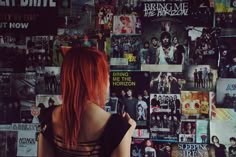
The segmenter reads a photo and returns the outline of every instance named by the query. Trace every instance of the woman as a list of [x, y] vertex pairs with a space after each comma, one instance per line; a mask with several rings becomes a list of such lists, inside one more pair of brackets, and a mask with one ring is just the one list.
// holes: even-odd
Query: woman
[[42, 128], [42, 132], [39, 136], [38, 157], [61, 157], [74, 156], [78, 157], [82, 156], [99, 157], [130, 157], [130, 152], [131, 136], [132, 136], [136, 123], [127, 113], [123, 114], [123, 117], [117, 114], [112, 115], [103, 109], [109, 83], [109, 70], [105, 55], [101, 52], [90, 48], [82, 48], [74, 47], [68, 52], [63, 61], [61, 75], [62, 106], [53, 106], [48, 109], [49, 114], [44, 115], [51, 115], [43, 120], [48, 123], [40, 128]]

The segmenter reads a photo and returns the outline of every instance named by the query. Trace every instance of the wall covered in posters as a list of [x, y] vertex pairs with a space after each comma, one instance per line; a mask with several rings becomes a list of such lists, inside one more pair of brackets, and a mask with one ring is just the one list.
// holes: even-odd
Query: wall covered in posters
[[60, 67], [64, 56], [69, 48], [76, 45], [96, 48], [107, 55], [110, 68], [110, 94], [104, 109], [113, 114], [119, 112], [120, 107], [118, 101], [122, 103], [126, 112], [128, 112], [138, 124], [133, 135], [130, 157], [236, 157], [236, 44], [236, 0], [84, 0], [0, 0], [0, 152], [0, 157], [16, 157], [37, 156], [37, 140], [39, 116], [43, 109], [55, 105], [60, 105], [62, 101], [60, 94]]

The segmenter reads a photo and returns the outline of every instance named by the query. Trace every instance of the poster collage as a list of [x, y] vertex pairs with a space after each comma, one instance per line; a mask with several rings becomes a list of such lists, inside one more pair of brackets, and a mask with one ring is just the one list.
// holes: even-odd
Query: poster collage
[[[38, 126], [41, 112], [50, 106], [63, 104], [60, 94], [60, 67], [64, 57], [70, 48], [74, 46], [91, 47], [98, 49], [107, 55], [110, 68], [110, 90], [104, 110], [113, 114], [119, 113], [123, 111], [128, 112], [137, 124], [132, 140], [131, 151], [131, 157], [236, 157], [236, 20], [236, 0], [68, 0], [44, 2], [28, 0], [28, 4], [5, 0], [0, 2], [0, 157], [37, 157], [37, 142]], [[15, 10], [19, 15], [9, 10]], [[37, 11], [38, 15], [31, 11]]]

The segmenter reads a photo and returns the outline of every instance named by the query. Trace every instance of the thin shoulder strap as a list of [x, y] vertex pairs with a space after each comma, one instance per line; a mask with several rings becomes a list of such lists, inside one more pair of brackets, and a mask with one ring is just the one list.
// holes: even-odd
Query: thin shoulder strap
[[102, 147], [102, 153], [101, 151], [102, 157], [110, 157], [112, 153], [115, 149], [120, 143], [126, 133], [130, 127], [131, 126], [127, 121], [119, 115], [117, 114], [112, 114], [107, 123], [103, 133], [101, 137]]
[[48, 108], [42, 113], [42, 116], [41, 114], [42, 119], [40, 123], [41, 132], [45, 138], [46, 138], [50, 141], [52, 141], [53, 135], [52, 120], [52, 114], [54, 110], [57, 106], [52, 106]]

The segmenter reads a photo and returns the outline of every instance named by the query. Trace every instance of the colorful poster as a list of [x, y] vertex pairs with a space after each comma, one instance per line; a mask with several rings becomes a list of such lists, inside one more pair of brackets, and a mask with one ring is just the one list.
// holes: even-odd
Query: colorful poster
[[208, 119], [209, 117], [209, 92], [193, 91], [181, 91], [182, 112], [182, 119]]

